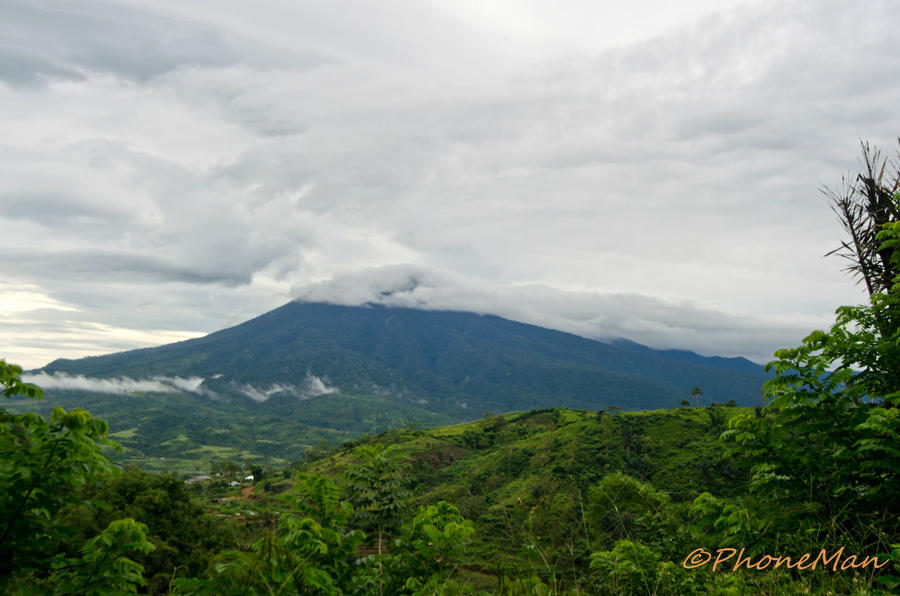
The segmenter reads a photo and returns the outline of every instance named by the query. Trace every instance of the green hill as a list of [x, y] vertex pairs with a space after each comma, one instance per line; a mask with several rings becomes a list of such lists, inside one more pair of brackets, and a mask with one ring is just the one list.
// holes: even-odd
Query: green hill
[[[561, 409], [548, 409], [486, 417], [474, 422], [425, 430], [400, 430], [356, 440], [332, 454], [303, 466], [302, 471], [338, 478], [352, 458], [353, 449], [363, 444], [397, 444], [412, 466], [408, 471], [415, 506], [444, 500], [455, 504], [466, 518], [474, 520], [479, 540], [469, 548], [464, 565], [473, 575], [471, 582], [489, 584], [493, 576], [563, 575], [574, 567], [584, 570], [589, 553], [628, 536], [637, 540], [647, 530], [636, 511], [623, 511], [630, 529], [624, 533], [608, 515], [590, 511], [598, 498], [590, 491], [605, 479], [620, 473], [647, 485], [654, 495], [664, 494], [673, 528], [685, 524], [689, 503], [704, 490], [723, 496], [746, 493], [749, 471], [724, 458], [718, 438], [730, 418], [742, 409], [715, 407], [611, 414]], [[666, 556], [690, 552], [688, 535], [672, 536]], [[539, 543], [544, 551], [540, 556], [528, 547]]]

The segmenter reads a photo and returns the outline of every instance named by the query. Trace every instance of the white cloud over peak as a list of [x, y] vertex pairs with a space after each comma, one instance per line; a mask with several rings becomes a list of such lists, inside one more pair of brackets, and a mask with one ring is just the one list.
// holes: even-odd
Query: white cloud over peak
[[768, 361], [776, 347], [791, 347], [810, 330], [828, 325], [828, 319], [808, 315], [780, 316], [729, 313], [712, 310], [690, 301], [666, 299], [634, 294], [563, 290], [539, 284], [501, 284], [461, 276], [449, 271], [426, 270], [419, 267], [401, 265], [370, 269], [337, 276], [330, 280], [296, 288], [295, 293], [297, 301], [324, 302], [349, 306], [378, 305], [429, 310], [470, 311], [482, 314], [491, 314], [514, 320], [565, 331], [593, 339], [603, 340], [628, 338], [655, 348], [695, 350], [704, 355], [745, 356], [760, 362]]

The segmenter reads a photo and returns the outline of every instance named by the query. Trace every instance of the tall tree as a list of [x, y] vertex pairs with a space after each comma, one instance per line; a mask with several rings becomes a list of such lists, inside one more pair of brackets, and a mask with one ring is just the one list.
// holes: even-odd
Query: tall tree
[[403, 514], [407, 511], [410, 494], [408, 487], [409, 482], [405, 472], [408, 467], [404, 456], [395, 445], [386, 446], [380, 442], [374, 445], [362, 445], [354, 451], [354, 462], [347, 467], [346, 472], [350, 502], [354, 505], [356, 523], [367, 532], [367, 539], [376, 538], [378, 561], [378, 590], [382, 593], [383, 583], [380, 578], [383, 574], [382, 556], [384, 539], [400, 526]]
[[850, 261], [847, 270], [864, 282], [870, 296], [880, 292], [888, 292], [900, 272], [900, 268], [893, 257], [895, 249], [884, 246], [877, 238], [886, 225], [900, 220], [900, 207], [895, 197], [900, 190], [900, 164], [896, 160], [892, 163], [878, 148], [874, 148], [867, 142], [861, 140], [862, 160], [862, 170], [849, 180], [845, 179], [840, 189], [824, 188], [823, 192], [832, 200], [832, 208], [839, 218], [849, 238], [842, 241], [840, 246], [828, 254], [837, 254]]
[[[863, 143], [863, 168], [847, 192], [833, 200], [851, 239], [842, 243], [843, 256], [853, 261], [848, 269], [864, 281], [870, 294], [868, 304], [838, 307], [836, 320], [829, 330], [812, 331], [797, 348], [778, 350], [766, 369], [776, 373], [764, 386], [769, 400], [761, 415], [743, 414], [732, 419], [724, 437], [737, 443], [735, 451], [752, 464], [753, 476], [751, 486], [756, 498], [737, 504], [717, 504], [717, 527], [726, 529], [724, 534], [773, 546], [788, 544], [804, 549], [819, 544], [854, 544], [861, 549], [886, 552], [900, 530], [900, 503], [896, 496], [900, 490], [900, 350], [900, 202], [897, 171], [886, 174], [889, 165], [876, 150]], [[704, 494], [695, 507], [702, 512], [714, 503]]]

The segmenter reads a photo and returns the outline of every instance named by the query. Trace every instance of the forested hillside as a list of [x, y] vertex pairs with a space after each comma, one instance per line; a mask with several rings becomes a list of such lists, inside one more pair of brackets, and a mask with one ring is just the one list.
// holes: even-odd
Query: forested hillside
[[[767, 466], [754, 465], [760, 453], [736, 447], [732, 430], [753, 422], [777, 431], [784, 423], [777, 412], [714, 406], [630, 413], [550, 409], [491, 416], [469, 423], [426, 430], [408, 429], [361, 437], [337, 450], [309, 450], [301, 463], [290, 466], [228, 465], [186, 483], [170, 475], [158, 476], [132, 468], [117, 472], [100, 453], [106, 424], [83, 411], [57, 412], [49, 425], [37, 418], [5, 416], [7, 447], [30, 430], [32, 446], [5, 460], [4, 581], [8, 592], [95, 593], [136, 589], [179, 594], [558, 594], [889, 593], [900, 552], [890, 541], [899, 528], [889, 478], [879, 474], [867, 481], [853, 468], [834, 468], [835, 477], [807, 473], [803, 478], [817, 483], [815, 493], [794, 493], [767, 483], [787, 481], [782, 469], [774, 478], [768, 471], [793, 453], [788, 445], [766, 442]], [[830, 557], [843, 546], [839, 559], [858, 566], [840, 574], [821, 561], [814, 570], [797, 570], [796, 561], [806, 553]], [[4, 365], [4, 384], [10, 393], [41, 393], [17, 380], [17, 369]], [[692, 568], [697, 549], [724, 560], [716, 572], [708, 563]], [[857, 488], [850, 501], [867, 507], [849, 511], [844, 487], [852, 475]], [[794, 567], [765, 565], [766, 557], [790, 557]], [[745, 564], [737, 569], [732, 558], [742, 547]], [[819, 466], [820, 452], [806, 466]]]
[[629, 342], [606, 343], [493, 316], [462, 312], [432, 311], [378, 306], [350, 307], [330, 304], [292, 302], [245, 323], [200, 338], [159, 347], [71, 361], [59, 359], [45, 367], [42, 372], [105, 378], [147, 379], [155, 376], [203, 379], [196, 391], [238, 396], [249, 387], [262, 391], [281, 386], [270, 394], [301, 395], [310, 376], [323, 380], [330, 387], [347, 395], [380, 395], [464, 420], [480, 417], [487, 411], [495, 412], [561, 405], [592, 409], [613, 406], [631, 410], [678, 406], [694, 386], [702, 387], [707, 402], [735, 400], [739, 405], [758, 405], [764, 375], [761, 367], [743, 359], [706, 358], [686, 352], [657, 351]]

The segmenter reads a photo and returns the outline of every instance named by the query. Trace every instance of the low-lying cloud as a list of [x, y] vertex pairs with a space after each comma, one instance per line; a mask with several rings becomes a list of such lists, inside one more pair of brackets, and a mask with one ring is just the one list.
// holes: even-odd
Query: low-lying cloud
[[[184, 393], [212, 397], [216, 397], [216, 393], [202, 384], [206, 379], [199, 377], [182, 377], [156, 376], [145, 379], [136, 379], [128, 377], [102, 378], [88, 377], [81, 375], [71, 375], [59, 372], [55, 373], [40, 372], [35, 374], [23, 374], [24, 382], [33, 383], [47, 390], [75, 390], [111, 394], [127, 394], [143, 392], [152, 393]], [[259, 387], [248, 384], [229, 383], [232, 388], [256, 402], [264, 402], [275, 394], [284, 393], [301, 400], [339, 392], [337, 388], [330, 386], [322, 379], [309, 373], [302, 384], [273, 383], [267, 387]], [[212, 379], [220, 379], [222, 375], [213, 375]]]
[[44, 389], [77, 390], [113, 394], [126, 394], [140, 392], [175, 393], [190, 393], [200, 395], [209, 395], [208, 391], [201, 386], [205, 379], [198, 377], [170, 377], [158, 376], [147, 379], [135, 379], [127, 377], [105, 378], [96, 378], [79, 375], [72, 376], [65, 373], [49, 373], [41, 372], [36, 374], [26, 374], [21, 377], [25, 382], [37, 384]]
[[275, 383], [266, 388], [260, 388], [247, 384], [233, 384], [237, 389], [247, 397], [257, 402], [264, 402], [274, 395], [282, 393], [303, 400], [328, 394], [336, 393], [339, 389], [327, 385], [323, 380], [316, 376], [309, 374], [301, 385]]

